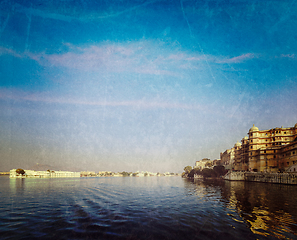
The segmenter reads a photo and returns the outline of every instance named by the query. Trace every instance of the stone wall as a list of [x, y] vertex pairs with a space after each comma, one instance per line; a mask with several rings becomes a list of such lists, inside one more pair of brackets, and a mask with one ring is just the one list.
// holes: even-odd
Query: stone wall
[[226, 180], [237, 181], [244, 181], [245, 179], [245, 173], [243, 172], [229, 172], [222, 178]]
[[223, 178], [223, 179], [233, 181], [247, 181], [258, 182], [273, 183], [286, 184], [290, 184], [297, 185], [297, 174], [295, 173], [263, 173], [243, 172], [228, 172]]

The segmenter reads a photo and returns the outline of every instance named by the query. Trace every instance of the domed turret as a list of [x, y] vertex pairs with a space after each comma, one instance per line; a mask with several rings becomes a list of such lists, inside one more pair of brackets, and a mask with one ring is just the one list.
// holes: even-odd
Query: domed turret
[[297, 128], [297, 122], [294, 126], [294, 128]]
[[251, 132], [259, 131], [260, 130], [256, 127], [255, 126], [253, 123], [253, 127], [248, 131]]
[[242, 144], [238, 142], [236, 143], [235, 143], [234, 147], [240, 147], [241, 145]]
[[248, 137], [246, 135], [243, 139], [242, 137], [241, 143], [242, 141], [242, 144], [246, 144], [248, 141]]

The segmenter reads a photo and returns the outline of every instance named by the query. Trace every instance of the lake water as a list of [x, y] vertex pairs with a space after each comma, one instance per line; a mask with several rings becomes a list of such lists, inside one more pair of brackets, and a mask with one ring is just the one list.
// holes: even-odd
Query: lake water
[[6, 176], [0, 176], [0, 239], [132, 239], [293, 239], [297, 239], [297, 186], [257, 183], [231, 182], [222, 180], [212, 181], [192, 181], [178, 177], [127, 177], [77, 178], [29, 179], [10, 179]]

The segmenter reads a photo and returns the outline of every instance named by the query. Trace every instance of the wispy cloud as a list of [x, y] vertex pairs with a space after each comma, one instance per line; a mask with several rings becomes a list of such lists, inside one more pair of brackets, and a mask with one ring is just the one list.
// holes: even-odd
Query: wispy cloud
[[281, 56], [279, 57], [283, 58], [296, 59], [296, 55], [294, 54], [281, 54]]
[[[0, 54], [9, 54], [21, 58], [25, 57], [33, 60], [44, 66], [72, 69], [80, 71], [109, 72], [114, 72], [121, 73], [125, 72], [155, 75], [182, 76], [183, 72], [190, 69], [206, 71], [205, 65], [214, 64], [236, 64], [259, 57], [259, 54], [247, 53], [233, 57], [218, 56], [187, 52], [167, 47], [159, 42], [145, 41], [132, 42], [119, 44], [107, 42], [95, 45], [85, 46], [76, 46], [66, 42], [65, 46], [69, 49], [66, 52], [57, 54], [49, 54], [44, 52], [36, 53], [29, 52], [19, 53], [11, 49], [0, 47]], [[295, 55], [285, 56], [294, 58]]]
[[[27, 14], [31, 14], [34, 16], [43, 18], [48, 19], [52, 19], [65, 22], [70, 22], [76, 20], [82, 21], [83, 22], [87, 22], [91, 21], [104, 19], [117, 17], [124, 14], [135, 11], [139, 8], [144, 7], [151, 4], [154, 4], [158, 0], [153, 0], [149, 1], [145, 1], [144, 3], [137, 4], [137, 3], [129, 5], [127, 8], [123, 9], [119, 8], [118, 10], [112, 10], [120, 5], [118, 4], [114, 4], [113, 7], [109, 7], [108, 11], [101, 11], [103, 12], [94, 11], [93, 14], [76, 14], [77, 11], [73, 11], [73, 9], [80, 8], [79, 2], [75, 4], [70, 7], [65, 5], [66, 4], [61, 3], [61, 11], [54, 9], [50, 12], [50, 7], [46, 8], [46, 11], [41, 7], [37, 5], [29, 7], [16, 3], [13, 4], [13, 8], [15, 12], [23, 13]], [[42, 6], [46, 6], [45, 2]]]
[[85, 71], [98, 71], [127, 72], [132, 72], [150, 74], [170, 74], [170, 71], [165, 71], [157, 63], [160, 59], [156, 53], [157, 49], [152, 48], [151, 44], [147, 42], [141, 42], [143, 43], [138, 43], [122, 45], [108, 44], [103, 44], [99, 46], [78, 47], [68, 44], [69, 48], [68, 52], [61, 54], [27, 54], [31, 59], [36, 60], [39, 64], [80, 70]]
[[[119, 108], [123, 110], [133, 111], [170, 110], [174, 112], [179, 111], [188, 111], [197, 114], [197, 116], [201, 116], [207, 114], [218, 117], [229, 118], [233, 108], [225, 108], [219, 107], [215, 104], [212, 104], [190, 103], [172, 102], [171, 100], [158, 98], [146, 99], [141, 99], [129, 101], [123, 100], [106, 100], [100, 99], [96, 100], [63, 95], [64, 96], [53, 96], [51, 92], [43, 92], [37, 93], [27, 92], [16, 89], [10, 89], [0, 88], [0, 100], [11, 102], [13, 104], [0, 105], [0, 108], [4, 106], [20, 113], [26, 112], [30, 107], [30, 112], [43, 113], [33, 107], [31, 103], [35, 103], [40, 106], [44, 106], [44, 104], [48, 104], [48, 109], [52, 109], [57, 107], [57, 105], [69, 107], [74, 105], [76, 109], [82, 109], [79, 107], [91, 107], [98, 110], [101, 108], [107, 111], [112, 110], [111, 108]], [[63, 113], [58, 112], [60, 116]], [[233, 118], [238, 117], [234, 115]]]
[[223, 57], [222, 59], [218, 58], [216, 58], [215, 62], [220, 63], [240, 63], [250, 59], [252, 59], [256, 57], [256, 55], [252, 53], [245, 53], [247, 54], [242, 54], [242, 55], [230, 58]]
[[200, 54], [202, 55], [196, 54], [182, 53], [178, 53], [176, 54], [172, 54], [167, 58], [170, 60], [180, 61], [195, 62], [208, 61], [208, 62], [221, 64], [228, 63], [238, 63], [243, 62], [250, 59], [257, 57], [257, 55], [253, 53], [248, 53], [233, 57], [218, 56], [212, 55]]
[[22, 58], [25, 57], [24, 54], [20, 54], [15, 51], [15, 50], [7, 48], [1, 47], [0, 48], [0, 56], [3, 55], [7, 55], [5, 54], [10, 55], [18, 58]]
[[172, 103], [165, 101], [152, 100], [152, 101], [139, 100], [129, 101], [106, 101], [104, 100], [100, 101], [84, 100], [76, 99], [72, 97], [53, 97], [46, 93], [30, 93], [14, 89], [0, 89], [0, 99], [5, 100], [12, 100], [22, 102], [26, 101], [31, 102], [37, 102], [41, 103], [41, 102], [50, 104], [55, 103], [61, 104], [78, 105], [92, 106], [107, 107], [131, 107], [134, 109], [156, 109], [160, 108], [169, 109], [181, 109], [188, 110], [186, 109], [201, 110], [206, 108], [202, 105], [192, 104], [194, 105], [176, 103]]

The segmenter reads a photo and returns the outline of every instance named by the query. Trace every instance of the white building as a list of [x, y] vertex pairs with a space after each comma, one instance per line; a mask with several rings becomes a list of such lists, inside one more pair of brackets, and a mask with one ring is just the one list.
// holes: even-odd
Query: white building
[[16, 169], [12, 169], [11, 171], [10, 169], [10, 178], [56, 178], [75, 177], [80, 177], [80, 172], [61, 171], [54, 171], [50, 170], [44, 171], [26, 170], [24, 175], [18, 174], [16, 171]]

